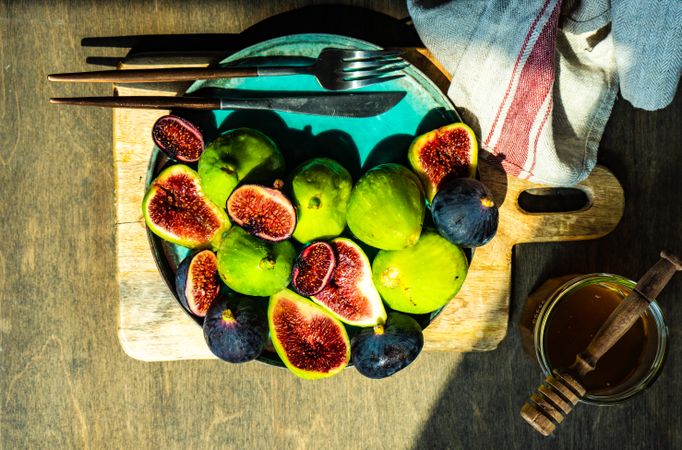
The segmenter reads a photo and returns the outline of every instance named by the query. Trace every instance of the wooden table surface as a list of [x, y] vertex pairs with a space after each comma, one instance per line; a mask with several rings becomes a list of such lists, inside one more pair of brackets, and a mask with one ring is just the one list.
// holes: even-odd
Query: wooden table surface
[[[518, 320], [526, 296], [547, 277], [604, 270], [637, 279], [654, 261], [661, 247], [682, 253], [682, 94], [665, 110], [654, 112], [636, 110], [619, 98], [603, 139], [598, 159], [618, 176], [626, 193], [624, 220], [612, 234], [597, 241], [519, 246], [515, 249], [509, 334], [496, 351], [470, 354], [424, 353], [409, 369], [381, 382], [364, 379], [351, 370], [331, 379], [308, 383], [280, 370], [254, 363], [236, 366], [214, 361], [143, 363], [125, 356], [117, 340], [118, 297], [115, 268], [111, 111], [47, 105], [48, 96], [109, 95], [110, 86], [48, 85], [46, 75], [51, 72], [87, 70], [86, 56], [124, 56], [126, 49], [81, 47], [82, 37], [191, 33], [241, 33], [266, 18], [314, 3], [302, 0], [273, 2], [229, 1], [93, 1], [0, 1], [0, 279], [0, 448], [151, 448], [233, 448], [237, 449], [408, 448], [616, 448], [682, 448], [682, 350], [677, 341], [680, 336], [682, 277], [675, 279], [660, 298], [673, 336], [668, 359], [660, 379], [644, 394], [620, 406], [600, 408], [581, 405], [552, 439], [541, 438], [518, 417], [518, 409], [542, 378], [539, 369], [521, 350]], [[349, 2], [387, 15], [324, 6], [307, 11], [299, 22], [288, 17], [230, 38], [232, 43], [296, 31], [341, 31], [384, 44], [414, 44], [415, 37], [397, 23], [392, 29], [388, 19], [408, 16], [403, 1]]]

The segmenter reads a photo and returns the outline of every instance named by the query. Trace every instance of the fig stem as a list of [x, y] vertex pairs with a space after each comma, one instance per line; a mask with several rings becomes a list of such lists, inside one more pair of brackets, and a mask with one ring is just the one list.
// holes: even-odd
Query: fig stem
[[235, 322], [235, 319], [233, 314], [231, 310], [228, 308], [223, 311], [222, 316], [222, 321], [226, 323], [231, 323]]
[[230, 165], [225, 165], [227, 166], [221, 167], [220, 171], [221, 170], [225, 172], [230, 175], [235, 173], [236, 171], [236, 169]]
[[385, 330], [383, 324], [378, 324], [373, 327], [373, 330], [376, 335], [383, 335]]
[[276, 263], [276, 259], [271, 255], [268, 255], [261, 260], [259, 265], [261, 269], [273, 269]]
[[321, 201], [319, 195], [316, 195], [311, 198], [308, 205], [308, 209], [319, 209], [321, 204]]
[[386, 287], [393, 288], [397, 287], [399, 283], [399, 270], [395, 267], [389, 267], [381, 273], [381, 277], [382, 285], [383, 283]]
[[489, 208], [493, 207], [495, 205], [494, 201], [490, 198], [486, 197], [484, 197], [481, 199], [481, 203], [483, 207]]

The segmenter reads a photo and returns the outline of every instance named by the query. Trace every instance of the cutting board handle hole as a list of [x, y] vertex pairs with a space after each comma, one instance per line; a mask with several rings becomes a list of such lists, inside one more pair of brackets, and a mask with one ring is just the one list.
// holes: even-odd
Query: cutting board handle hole
[[591, 201], [588, 195], [584, 190], [577, 188], [532, 188], [521, 192], [518, 198], [518, 204], [524, 212], [531, 213], [543, 213], [572, 212], [587, 209], [590, 205]]

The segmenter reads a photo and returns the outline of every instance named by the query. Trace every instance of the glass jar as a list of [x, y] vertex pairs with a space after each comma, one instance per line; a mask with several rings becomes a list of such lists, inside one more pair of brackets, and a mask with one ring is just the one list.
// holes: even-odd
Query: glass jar
[[[544, 375], [548, 376], [556, 368], [566, 368], [573, 363], [576, 354], [587, 346], [596, 332], [617, 305], [628, 296], [636, 283], [618, 275], [596, 273], [548, 280], [530, 296], [522, 314], [521, 323], [522, 340], [528, 353], [535, 356]], [[588, 391], [583, 401], [590, 404], [607, 405], [621, 402], [644, 390], [652, 384], [659, 374], [667, 354], [668, 332], [661, 310], [656, 302], [652, 302], [647, 311], [623, 337], [599, 360], [596, 370], [586, 375], [583, 381]]]

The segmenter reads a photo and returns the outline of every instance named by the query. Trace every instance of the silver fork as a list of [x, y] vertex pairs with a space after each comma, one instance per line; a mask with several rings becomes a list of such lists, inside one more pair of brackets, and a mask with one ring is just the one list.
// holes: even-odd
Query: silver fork
[[380, 51], [350, 50], [325, 47], [311, 65], [304, 65], [243, 67], [193, 68], [139, 69], [53, 74], [48, 76], [49, 81], [68, 82], [113, 82], [120, 83], [188, 81], [225, 78], [296, 75], [314, 75], [322, 87], [329, 90], [350, 90], [399, 78], [405, 76], [400, 71], [409, 65], [400, 57], [400, 52], [378, 50]]
[[257, 70], [259, 75], [270, 76], [300, 74], [312, 75], [316, 77], [321, 86], [329, 90], [349, 90], [371, 85], [399, 78], [403, 76], [399, 71], [407, 67], [407, 63], [400, 57], [400, 52], [390, 51], [347, 50], [334, 48], [325, 48], [312, 65], [283, 67], [262, 67]]

